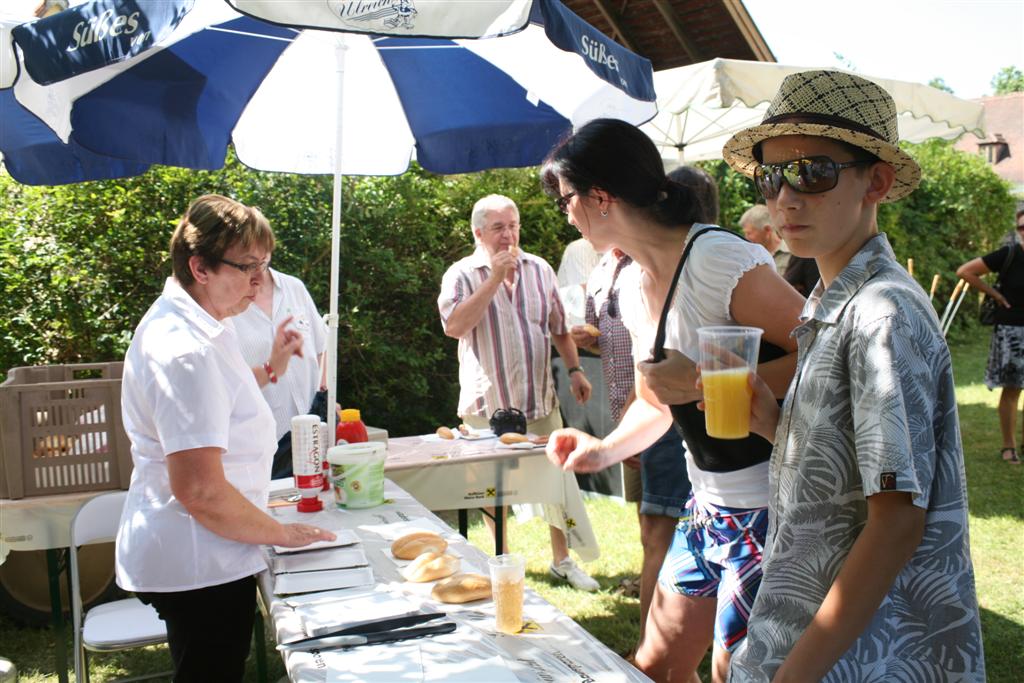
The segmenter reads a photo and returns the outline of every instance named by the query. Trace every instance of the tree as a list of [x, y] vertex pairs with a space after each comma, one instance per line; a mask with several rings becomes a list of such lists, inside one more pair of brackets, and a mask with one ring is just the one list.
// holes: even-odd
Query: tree
[[929, 86], [948, 93], [953, 94], [954, 90], [946, 83], [942, 77], [935, 77], [928, 82]]
[[991, 82], [995, 95], [1003, 95], [1018, 92], [1024, 92], [1024, 72], [1015, 66], [1011, 66], [1004, 67], [994, 76]]

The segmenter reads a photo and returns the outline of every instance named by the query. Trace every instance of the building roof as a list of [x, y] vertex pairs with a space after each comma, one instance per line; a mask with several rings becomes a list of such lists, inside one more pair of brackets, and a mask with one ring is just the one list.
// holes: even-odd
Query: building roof
[[740, 0], [563, 0], [564, 4], [585, 20], [626, 47], [650, 60], [657, 71], [709, 60], [717, 57], [775, 62], [773, 54]]
[[[1012, 185], [1015, 193], [1024, 195], [1024, 91], [1005, 95], [985, 97], [976, 99], [984, 108], [986, 136], [983, 140], [971, 135], [965, 135], [955, 144], [955, 148], [967, 152], [984, 154], [998, 174]], [[988, 149], [992, 149], [990, 158]]]

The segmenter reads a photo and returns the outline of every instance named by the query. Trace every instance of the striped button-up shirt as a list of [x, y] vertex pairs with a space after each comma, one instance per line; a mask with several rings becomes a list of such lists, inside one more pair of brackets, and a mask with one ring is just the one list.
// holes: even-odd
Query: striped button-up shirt
[[[547, 262], [536, 256], [521, 251], [513, 285], [502, 283], [480, 321], [458, 344], [460, 392], [458, 415], [488, 418], [499, 408], [518, 408], [531, 421], [545, 417], [558, 407], [551, 371], [551, 334], [567, 334], [563, 307], [559, 297], [555, 272]], [[472, 255], [457, 262], [447, 270], [443, 278], [438, 304], [442, 325], [446, 327], [449, 318], [457, 306], [480, 288], [491, 274], [490, 259], [486, 251], [479, 247]]]

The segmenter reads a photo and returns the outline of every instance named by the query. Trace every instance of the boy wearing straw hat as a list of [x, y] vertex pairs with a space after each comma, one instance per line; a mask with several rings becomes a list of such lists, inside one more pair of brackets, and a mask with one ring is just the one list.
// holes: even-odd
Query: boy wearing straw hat
[[761, 124], [738, 133], [724, 146], [724, 158], [734, 169], [753, 177], [793, 254], [816, 259], [822, 280], [810, 295], [797, 328], [798, 366], [780, 415], [769, 389], [756, 379], [751, 429], [776, 441], [770, 464], [769, 531], [764, 552], [762, 585], [751, 612], [746, 641], [732, 657], [730, 681], [983, 681], [985, 677], [982, 642], [969, 545], [964, 463], [949, 354], [927, 295], [896, 261], [885, 235], [877, 233], [877, 205], [909, 195], [920, 181], [919, 165], [899, 148], [894, 100], [878, 85], [853, 75], [830, 71], [809, 71], [787, 76]]

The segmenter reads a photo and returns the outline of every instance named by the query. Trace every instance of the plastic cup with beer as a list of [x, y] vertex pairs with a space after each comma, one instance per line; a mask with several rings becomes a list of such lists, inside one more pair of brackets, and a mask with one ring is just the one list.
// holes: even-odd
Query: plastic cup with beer
[[748, 437], [752, 392], [748, 380], [750, 372], [756, 372], [759, 347], [763, 330], [759, 328], [738, 326], [716, 326], [698, 328], [699, 358], [703, 387], [706, 430], [710, 437], [721, 439], [739, 439]]
[[488, 563], [492, 587], [492, 593], [495, 610], [495, 626], [497, 631], [507, 634], [516, 634], [523, 629], [523, 611], [525, 576], [525, 564], [521, 555], [503, 554], [490, 559]]

